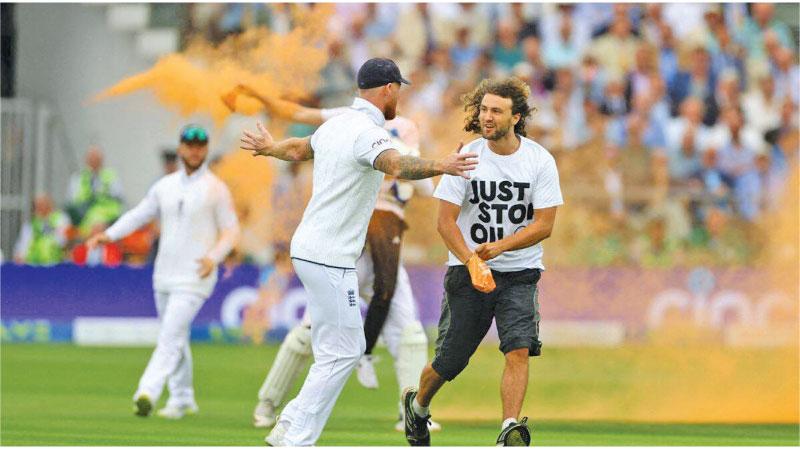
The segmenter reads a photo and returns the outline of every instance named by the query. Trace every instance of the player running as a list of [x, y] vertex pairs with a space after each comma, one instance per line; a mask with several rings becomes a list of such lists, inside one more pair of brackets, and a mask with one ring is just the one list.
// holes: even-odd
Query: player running
[[205, 162], [208, 152], [209, 136], [205, 129], [196, 125], [188, 125], [181, 131], [178, 151], [183, 169], [165, 176], [153, 185], [140, 203], [121, 217], [103, 233], [96, 234], [86, 242], [90, 250], [98, 245], [121, 239], [156, 218], [160, 220], [160, 241], [154, 267], [153, 282], [157, 310], [161, 323], [157, 344], [134, 395], [135, 413], [143, 417], [148, 416], [167, 382], [170, 395], [165, 407], [156, 414], [173, 420], [198, 411], [192, 380], [192, 357], [189, 344], [191, 322], [212, 292], [217, 280], [217, 267], [234, 247], [239, 235], [239, 227], [228, 187], [206, 168]]
[[[408, 275], [400, 260], [400, 246], [403, 233], [407, 226], [404, 220], [404, 208], [413, 195], [432, 196], [434, 183], [429, 179], [406, 181], [387, 177], [382, 184], [371, 220], [368, 226], [365, 250], [356, 263], [360, 294], [369, 304], [365, 324], [366, 351], [360, 360], [356, 370], [358, 380], [365, 388], [378, 389], [378, 381], [374, 370], [372, 352], [380, 334], [395, 362], [395, 370], [400, 392], [406, 387], [415, 385], [426, 362], [428, 341], [418, 315]], [[305, 316], [304, 321], [289, 333], [282, 343], [278, 354], [258, 394], [258, 402], [253, 414], [253, 422], [256, 427], [268, 428], [275, 424], [276, 410], [304, 368], [310, 356], [310, 323]], [[317, 126], [334, 116], [347, 112], [349, 108], [320, 109], [304, 107], [292, 102], [264, 97], [246, 85], [239, 85], [234, 92], [258, 99], [273, 116]], [[392, 137], [395, 147], [403, 154], [419, 155], [419, 133], [415, 124], [409, 119], [399, 116], [386, 122], [384, 127]], [[395, 427], [396, 431], [404, 431], [403, 409], [400, 403], [399, 419]], [[432, 421], [428, 427], [433, 431], [441, 430], [441, 424]]]
[[438, 229], [449, 250], [449, 266], [444, 281], [445, 292], [434, 359], [425, 368], [420, 378], [419, 389], [408, 388], [402, 397], [406, 414], [406, 439], [413, 446], [430, 446], [430, 435], [426, 425], [430, 417], [429, 404], [438, 390], [462, 371], [495, 319], [500, 339], [500, 350], [505, 354], [505, 366], [501, 383], [501, 394], [504, 418], [497, 444], [507, 446], [531, 444], [527, 418], [518, 419], [528, 383], [528, 357], [540, 355], [541, 343], [538, 339], [538, 314], [537, 283], [543, 270], [541, 241], [551, 235], [558, 205], [563, 203], [555, 161], [543, 147], [526, 137], [525, 122], [531, 112], [528, 103], [529, 87], [516, 77], [502, 80], [485, 80], [463, 98], [468, 117], [465, 131], [478, 133], [482, 136], [466, 145], [462, 151], [478, 154], [479, 163], [470, 180], [444, 175], [433, 196], [440, 199]]
[[359, 94], [348, 111], [323, 123], [310, 138], [291, 138], [276, 143], [264, 127], [258, 124], [259, 134], [244, 131], [241, 148], [253, 151], [254, 155], [272, 156], [284, 160], [314, 160], [312, 196], [299, 226], [292, 239], [290, 252], [295, 271], [309, 294], [308, 308], [311, 321], [311, 339], [314, 362], [297, 397], [288, 403], [266, 440], [271, 446], [313, 445], [317, 440], [347, 379], [364, 352], [366, 345], [358, 301], [358, 283], [355, 270], [356, 262], [364, 246], [368, 223], [385, 173], [401, 179], [423, 179], [446, 173], [460, 177], [475, 167], [474, 154], [453, 154], [437, 162], [402, 154], [395, 148], [388, 132], [382, 127], [386, 121], [394, 118], [401, 83], [406, 83], [394, 62], [388, 59], [374, 58], [363, 64], [357, 75]]

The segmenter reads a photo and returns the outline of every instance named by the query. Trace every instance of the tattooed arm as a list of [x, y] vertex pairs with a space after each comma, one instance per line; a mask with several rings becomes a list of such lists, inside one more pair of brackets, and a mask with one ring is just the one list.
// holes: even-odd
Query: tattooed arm
[[472, 153], [461, 154], [457, 152], [439, 160], [429, 160], [407, 155], [401, 155], [396, 149], [389, 149], [380, 154], [374, 161], [375, 168], [391, 176], [402, 179], [413, 180], [428, 178], [443, 174], [458, 176], [469, 178], [466, 172], [473, 170], [477, 163], [476, 154]]

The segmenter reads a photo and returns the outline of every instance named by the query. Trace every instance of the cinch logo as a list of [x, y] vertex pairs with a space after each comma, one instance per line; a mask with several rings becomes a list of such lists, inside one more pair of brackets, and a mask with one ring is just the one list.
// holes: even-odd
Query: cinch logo
[[356, 305], [356, 299], [355, 292], [353, 289], [349, 289], [351, 290], [348, 290], [348, 302], [350, 307], [355, 307]]
[[389, 140], [391, 139], [382, 138], [377, 141], [374, 142], [371, 147], [374, 149], [377, 146], [392, 142]]

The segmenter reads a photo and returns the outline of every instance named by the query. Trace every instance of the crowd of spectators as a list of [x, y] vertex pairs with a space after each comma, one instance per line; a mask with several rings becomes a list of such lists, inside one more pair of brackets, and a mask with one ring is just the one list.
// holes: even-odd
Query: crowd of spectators
[[[424, 152], [451, 151], [463, 136], [460, 97], [485, 77], [517, 76], [531, 86], [530, 103], [536, 110], [528, 124], [528, 135], [555, 155], [567, 204], [560, 215], [551, 258], [559, 264], [603, 266], [634, 263], [649, 267], [670, 267], [684, 263], [747, 264], [759, 246], [758, 223], [785, 205], [783, 198], [790, 176], [797, 170], [800, 87], [796, 23], [779, 21], [774, 4], [568, 4], [338, 3], [327, 24], [326, 41], [329, 58], [321, 72], [319, 88], [307, 102], [315, 106], [334, 107], [350, 104], [355, 93], [355, 73], [362, 63], [373, 56], [392, 57], [412, 83], [401, 96], [400, 112], [419, 123]], [[255, 25], [283, 34], [293, 29], [293, 9], [318, 7], [298, 4], [188, 4], [186, 32], [217, 42]], [[88, 155], [87, 166], [91, 174], [92, 197], [101, 224], [119, 213], [112, 204], [121, 195], [94, 167]], [[86, 171], [72, 185], [80, 187], [67, 211], [82, 236], [93, 226], [83, 222], [92, 215], [86, 206]], [[290, 133], [308, 134], [312, 129], [290, 125]], [[416, 221], [411, 207], [409, 222]]]
[[[517, 76], [531, 86], [531, 105], [537, 109], [528, 126], [528, 135], [550, 150], [557, 160], [571, 213], [558, 226], [565, 228], [561, 262], [580, 264], [642, 264], [646, 266], [672, 266], [688, 261], [735, 264], [748, 262], [759, 245], [755, 225], [781, 206], [784, 191], [798, 156], [798, 103], [800, 99], [800, 69], [797, 56], [797, 24], [777, 20], [775, 4], [382, 4], [337, 4], [328, 24], [329, 61], [322, 71], [321, 83], [312, 102], [326, 108], [348, 104], [353, 99], [354, 73], [365, 60], [376, 55], [394, 58], [413, 83], [401, 97], [400, 111], [420, 124], [424, 144], [449, 151], [455, 145], [441, 140], [459, 129], [460, 96], [485, 77]], [[219, 21], [210, 27], [221, 37], [261, 23], [280, 33], [291, 29], [291, 7], [284, 5], [230, 5], [219, 10]]]

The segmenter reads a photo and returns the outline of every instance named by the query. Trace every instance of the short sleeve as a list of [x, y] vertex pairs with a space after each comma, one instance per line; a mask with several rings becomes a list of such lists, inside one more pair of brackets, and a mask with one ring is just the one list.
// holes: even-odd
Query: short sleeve
[[461, 206], [464, 200], [466, 192], [466, 184], [468, 181], [462, 177], [444, 174], [434, 192], [433, 196], [438, 199], [447, 201], [456, 205]]
[[533, 204], [534, 209], [541, 209], [556, 206], [563, 204], [562, 194], [560, 188], [559, 177], [554, 158], [548, 152], [540, 165], [535, 186]]
[[352, 108], [348, 107], [339, 107], [335, 108], [324, 108], [320, 110], [320, 114], [323, 122], [328, 120], [336, 116], [352, 110]]
[[356, 140], [354, 148], [354, 156], [357, 162], [361, 165], [372, 168], [374, 167], [374, 162], [381, 153], [387, 150], [394, 148], [391, 137], [385, 129], [375, 126], [363, 131]]
[[316, 144], [316, 143], [318, 139], [319, 128], [317, 128], [310, 138], [310, 145], [313, 152], [315, 152], [319, 148]]

